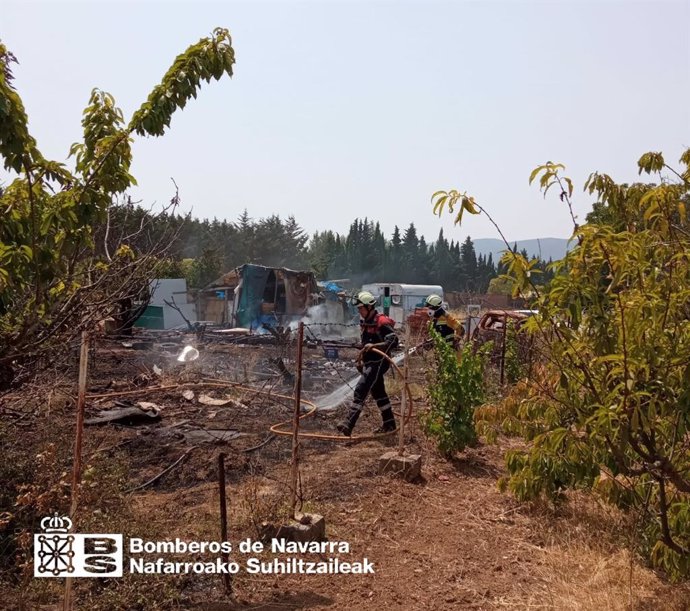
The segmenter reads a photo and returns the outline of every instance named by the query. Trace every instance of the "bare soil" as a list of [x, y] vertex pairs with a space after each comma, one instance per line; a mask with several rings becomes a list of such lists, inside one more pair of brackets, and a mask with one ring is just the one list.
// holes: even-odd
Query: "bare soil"
[[[633, 551], [635, 532], [627, 517], [598, 503], [590, 494], [574, 493], [559, 508], [521, 504], [498, 490], [497, 483], [504, 471], [504, 453], [520, 442], [505, 438], [492, 446], [481, 443], [449, 460], [439, 457], [411, 419], [404, 451], [423, 456], [422, 477], [413, 482], [377, 473], [378, 457], [398, 445], [397, 438], [358, 440], [302, 438], [300, 446], [300, 502], [304, 511], [324, 515], [328, 540], [348, 542], [349, 554], [339, 554], [342, 561], [373, 561], [374, 575], [252, 575], [243, 571], [233, 578], [233, 596], [225, 594], [220, 576], [130, 576], [119, 583], [77, 583], [77, 609], [194, 609], [200, 611], [319, 609], [690, 609], [690, 587], [671, 583], [645, 567]], [[192, 387], [196, 396], [190, 402], [181, 395], [190, 385], [211, 377], [241, 381], [264, 371], [262, 390], [290, 396], [292, 389], [265, 361], [278, 353], [275, 347], [206, 346], [198, 363], [175, 365], [174, 346], [138, 352], [110, 342], [100, 342], [92, 355], [87, 418], [120, 401], [149, 401], [159, 405], [161, 420], [155, 423], [86, 427], [85, 469], [94, 464], [122, 465], [117, 506], [82, 507], [83, 522], [103, 528], [121, 528], [126, 535], [148, 539], [219, 540], [218, 453], [225, 453], [230, 540], [258, 539], [260, 523], [286, 521], [289, 513], [291, 437], [270, 435], [269, 426], [291, 419], [291, 402], [243, 388]], [[305, 351], [309, 399], [350, 378], [349, 351], [341, 350], [342, 362], [332, 365], [316, 351]], [[341, 412], [318, 413], [302, 421], [302, 430], [331, 436]], [[25, 396], [16, 393], [5, 398], [5, 405], [15, 411], [34, 409], [26, 423], [49, 417]], [[69, 430], [74, 414], [69, 392], [63, 405], [52, 402], [53, 427]], [[415, 412], [424, 408], [424, 369], [430, 364], [420, 357], [413, 366]], [[58, 587], [30, 598], [25, 608], [56, 609]], [[380, 423], [375, 406], [369, 404], [354, 433], [367, 434]], [[225, 406], [204, 405], [197, 400], [203, 393], [217, 398], [232, 397], [234, 402]], [[21, 428], [28, 453], [43, 426]], [[156, 477], [186, 453], [186, 458], [151, 485], [135, 492], [126, 492]], [[17, 609], [17, 598], [7, 593], [0, 601], [1, 609]], [[213, 436], [229, 428], [241, 434], [228, 442]], [[76, 362], [66, 361], [61, 372], [76, 380]], [[304, 560], [323, 561], [338, 554], [300, 554]], [[391, 378], [389, 389], [399, 397], [400, 382]], [[153, 364], [163, 368], [162, 378], [153, 373]], [[264, 552], [260, 558], [268, 562], [276, 555]], [[151, 389], [161, 385], [170, 387], [165, 392]], [[115, 396], [112, 392], [137, 392]]]

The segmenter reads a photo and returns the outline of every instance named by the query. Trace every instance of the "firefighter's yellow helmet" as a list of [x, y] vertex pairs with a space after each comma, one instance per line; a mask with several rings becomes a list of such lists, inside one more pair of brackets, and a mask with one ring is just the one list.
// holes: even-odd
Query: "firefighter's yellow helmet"
[[441, 308], [443, 302], [441, 297], [435, 294], [431, 294], [426, 298], [425, 303], [426, 306], [435, 309]]
[[377, 300], [374, 295], [367, 291], [361, 291], [355, 296], [353, 300], [353, 304], [357, 306], [363, 305], [369, 307], [375, 305]]

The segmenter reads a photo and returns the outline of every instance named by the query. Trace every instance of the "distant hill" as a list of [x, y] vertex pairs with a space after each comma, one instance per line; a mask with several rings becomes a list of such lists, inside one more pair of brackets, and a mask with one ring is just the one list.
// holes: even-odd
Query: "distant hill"
[[[539, 256], [548, 262], [549, 258], [556, 260], [563, 258], [568, 248], [568, 240], [564, 238], [537, 238], [535, 239], [519, 240], [515, 241], [517, 245], [518, 252], [524, 248], [530, 256]], [[500, 239], [486, 238], [480, 239], [473, 239], [474, 248], [477, 255], [481, 254], [485, 255], [492, 254], [494, 264], [498, 261], [502, 255], [502, 251], [506, 250], [505, 244]], [[510, 242], [511, 246], [514, 242]]]

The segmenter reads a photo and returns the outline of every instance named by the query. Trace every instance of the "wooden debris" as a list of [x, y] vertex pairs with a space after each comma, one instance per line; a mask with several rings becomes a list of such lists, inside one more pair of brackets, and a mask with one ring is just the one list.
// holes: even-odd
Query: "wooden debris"
[[227, 398], [223, 399], [211, 397], [207, 395], [199, 395], [198, 402], [205, 405], [212, 406], [220, 407], [227, 406], [231, 406], [237, 408], [246, 409], [246, 405], [232, 398]]
[[232, 399], [219, 399], [211, 397], [204, 394], [199, 396], [198, 402], [204, 405], [215, 406], [224, 406], [230, 404], [232, 401]]

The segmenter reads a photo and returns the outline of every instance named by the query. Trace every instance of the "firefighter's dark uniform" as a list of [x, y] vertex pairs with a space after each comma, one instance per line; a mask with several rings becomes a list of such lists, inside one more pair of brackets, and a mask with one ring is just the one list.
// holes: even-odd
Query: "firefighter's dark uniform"
[[438, 333], [449, 343], [453, 344], [456, 338], [456, 334], [459, 330], [460, 335], [462, 335], [464, 331], [462, 324], [449, 314], [441, 307], [440, 307], [433, 311], [432, 323], [434, 330]]
[[[370, 392], [382, 415], [382, 427], [376, 432], [386, 432], [395, 430], [396, 424], [390, 401], [385, 388], [384, 375], [390, 368], [390, 363], [381, 355], [372, 351], [362, 352], [360, 369], [361, 375], [354, 390], [354, 397], [348, 414], [345, 421], [337, 427], [345, 435], [350, 435], [360, 415], [366, 398]], [[398, 344], [398, 339], [395, 333], [392, 319], [373, 310], [366, 320], [360, 320], [361, 340], [363, 345], [385, 343], [384, 347], [378, 348], [388, 355]]]

